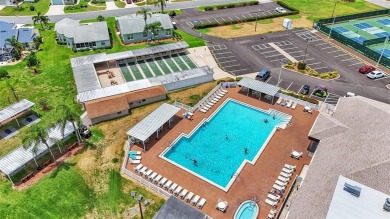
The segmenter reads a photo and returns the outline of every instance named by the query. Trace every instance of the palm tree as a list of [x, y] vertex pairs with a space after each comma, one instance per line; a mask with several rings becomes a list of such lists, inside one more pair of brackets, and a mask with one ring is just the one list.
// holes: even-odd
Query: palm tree
[[34, 26], [36, 23], [40, 23], [43, 31], [43, 28], [44, 30], [42, 22], [42, 18], [43, 14], [42, 16], [40, 11], [39, 13], [38, 11], [37, 15], [32, 17], [33, 22]]
[[49, 25], [48, 24], [50, 20], [48, 16], [43, 15], [42, 14], [40, 19], [41, 25], [43, 23], [45, 25], [46, 29], [49, 29]]
[[78, 127], [79, 127], [81, 123], [80, 118], [75, 112], [71, 111], [71, 110], [68, 106], [64, 105], [59, 105], [56, 109], [56, 111], [57, 113], [60, 109], [61, 111], [60, 119], [57, 122], [58, 125], [60, 125], [62, 135], [64, 135], [65, 128], [67, 123], [70, 122], [72, 125], [76, 133], [76, 135], [78, 142], [79, 146], [81, 143], [81, 139]]
[[166, 5], [167, 0], [155, 0], [154, 3], [154, 5], [158, 7], [159, 6], [161, 6], [161, 13], [164, 13], [164, 8]]
[[148, 25], [150, 30], [153, 34], [156, 38], [156, 35], [158, 38], [158, 32], [163, 29], [162, 26], [163, 25], [159, 22], [154, 22]]
[[136, 12], [136, 15], [141, 15], [143, 16], [145, 23], [145, 27], [147, 24], [147, 19], [149, 15], [149, 19], [152, 16], [151, 9], [142, 7], [139, 11]]
[[14, 48], [16, 53], [16, 57], [15, 58], [19, 59], [21, 55], [22, 46], [20, 42], [18, 42], [18, 41], [15, 37], [14, 35], [12, 38], [9, 38], [5, 40]]
[[31, 126], [28, 131], [22, 138], [22, 142], [24, 149], [28, 149], [32, 147], [32, 152], [36, 155], [39, 149], [39, 146], [41, 143], [45, 145], [49, 151], [53, 159], [53, 163], [55, 160], [55, 158], [49, 146], [48, 141], [54, 141], [56, 140], [51, 138], [50, 139], [48, 131], [51, 129], [43, 126], [38, 123]]
[[27, 66], [30, 67], [39, 65], [40, 61], [39, 60], [36, 56], [35, 52], [31, 51], [31, 52], [25, 59], [27, 63]]

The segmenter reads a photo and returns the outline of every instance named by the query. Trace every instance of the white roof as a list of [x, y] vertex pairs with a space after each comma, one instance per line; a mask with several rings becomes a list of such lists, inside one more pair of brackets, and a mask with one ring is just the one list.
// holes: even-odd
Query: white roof
[[280, 89], [281, 88], [267, 83], [250, 78], [246, 77], [243, 77], [237, 84], [251, 89], [259, 92], [273, 96], [275, 96], [279, 91]]
[[24, 111], [30, 108], [35, 105], [34, 103], [26, 99], [23, 99], [1, 110], [0, 111], [0, 124], [4, 121], [15, 116]]
[[[27, 149], [27, 150], [22, 147], [24, 146], [20, 146], [6, 155], [0, 158], [0, 171], [8, 175], [12, 174], [14, 172], [21, 167], [32, 160], [34, 156], [33, 155], [32, 148]], [[62, 136], [60, 126], [57, 126], [49, 131], [49, 139], [48, 143], [51, 148], [55, 144], [56, 140], [60, 140], [72, 134], [74, 130], [72, 125], [69, 121], [65, 127], [64, 136]], [[47, 147], [42, 143], [38, 145], [38, 150], [36, 156], [40, 155], [47, 152]]]
[[[386, 219], [390, 218], [390, 212], [383, 211], [383, 206], [385, 202], [386, 198], [390, 198], [390, 195], [378, 191], [362, 184], [342, 176], [340, 176], [338, 180], [328, 212], [326, 218], [329, 219], [347, 218], [360, 219], [372, 218], [379, 219]], [[345, 182], [353, 186], [357, 186], [361, 188], [361, 194], [358, 198], [343, 190]]]
[[138, 123], [132, 128], [128, 130], [126, 134], [130, 136], [134, 137], [142, 141], [144, 141], [147, 139], [155, 132], [165, 123], [171, 118], [179, 111], [180, 111], [180, 108], [174, 106], [166, 103], [163, 103], [163, 104], [146, 117]]

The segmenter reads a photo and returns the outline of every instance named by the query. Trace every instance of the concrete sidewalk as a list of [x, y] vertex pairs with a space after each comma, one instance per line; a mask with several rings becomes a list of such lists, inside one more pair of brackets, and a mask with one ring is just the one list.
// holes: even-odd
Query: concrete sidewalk
[[390, 0], [366, 0], [366, 1], [371, 3], [374, 4], [381, 6], [387, 9], [389, 9], [390, 7]]

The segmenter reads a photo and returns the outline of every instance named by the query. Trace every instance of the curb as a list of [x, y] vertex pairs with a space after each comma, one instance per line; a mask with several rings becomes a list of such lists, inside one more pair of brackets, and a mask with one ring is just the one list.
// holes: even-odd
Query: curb
[[338, 77], [330, 79], [324, 79], [317, 77], [316, 77], [306, 74], [300, 72], [295, 70], [286, 68], [283, 66], [282, 67], [283, 69], [291, 71], [302, 75], [310, 77], [321, 80], [326, 81], [332, 81], [340, 78], [340, 72], [338, 76]]

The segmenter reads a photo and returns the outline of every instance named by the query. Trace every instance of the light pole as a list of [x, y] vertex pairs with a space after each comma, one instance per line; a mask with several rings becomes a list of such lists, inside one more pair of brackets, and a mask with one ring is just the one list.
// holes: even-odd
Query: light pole
[[257, 30], [257, 25], [258, 13], [262, 11], [259, 9], [258, 11], [254, 12], [249, 12], [251, 13], [255, 13], [256, 14], [255, 27], [255, 33]]
[[309, 38], [306, 40], [307, 42], [304, 55], [303, 60], [302, 62], [305, 63], [305, 60], [306, 56], [309, 43], [312, 41], [312, 38]]
[[143, 215], [142, 208], [141, 204], [143, 197], [140, 193], [140, 196], [139, 194], [137, 198], [136, 193], [136, 191], [131, 191], [131, 196], [138, 201], [139, 205], [140, 215], [141, 213], [141, 219], [143, 219]]
[[387, 36], [384, 42], [384, 46], [382, 50], [381, 54], [377, 62], [376, 66], [378, 66], [380, 61], [382, 58], [388, 42], [389, 40], [389, 36]]
[[333, 20], [330, 31], [328, 36], [328, 40], [329, 40], [332, 32], [333, 26], [335, 22], [335, 18], [337, 17], [334, 17], [334, 13], [335, 13], [336, 6], [338, 2], [336, 1], [334, 5], [333, 11], [332, 14]]

